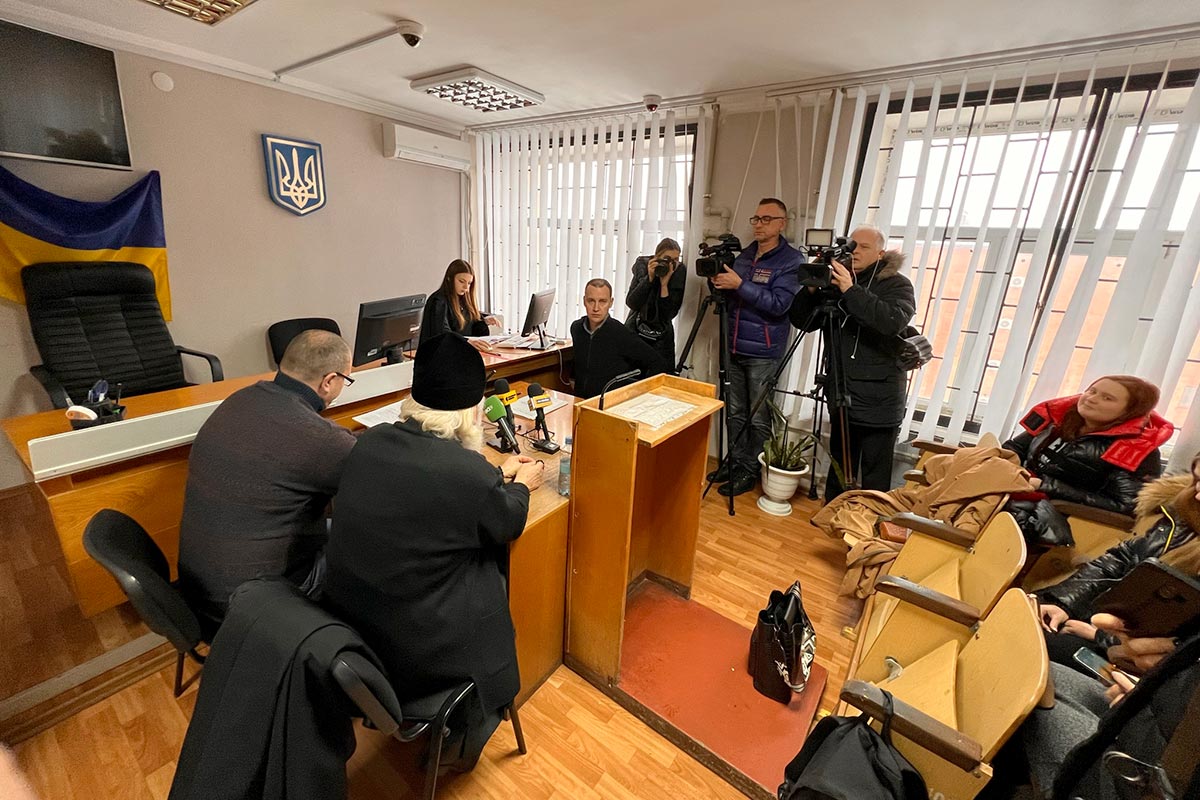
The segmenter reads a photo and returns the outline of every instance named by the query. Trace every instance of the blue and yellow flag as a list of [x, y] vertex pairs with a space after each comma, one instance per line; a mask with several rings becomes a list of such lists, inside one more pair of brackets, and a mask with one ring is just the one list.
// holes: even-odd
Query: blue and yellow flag
[[0, 296], [23, 304], [24, 296], [20, 278], [20, 268], [33, 263], [75, 261], [120, 261], [142, 263], [150, 269], [156, 281], [156, 293], [165, 319], [172, 319], [159, 172], [153, 171], [111, 200], [99, 202], [83, 202], [55, 195], [22, 180], [0, 166]]

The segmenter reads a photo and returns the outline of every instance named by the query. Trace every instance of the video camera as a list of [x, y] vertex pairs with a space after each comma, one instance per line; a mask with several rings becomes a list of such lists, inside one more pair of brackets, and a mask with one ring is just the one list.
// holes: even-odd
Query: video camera
[[806, 229], [805, 246], [809, 261], [801, 266], [801, 286], [827, 289], [832, 287], [832, 261], [837, 260], [849, 269], [851, 255], [857, 246], [857, 241], [843, 237], [835, 237], [833, 229]]
[[743, 248], [738, 238], [730, 233], [720, 235], [718, 244], [700, 246], [700, 256], [695, 261], [695, 271], [698, 277], [707, 278], [712, 278], [720, 273], [722, 266], [732, 266], [738, 254]]

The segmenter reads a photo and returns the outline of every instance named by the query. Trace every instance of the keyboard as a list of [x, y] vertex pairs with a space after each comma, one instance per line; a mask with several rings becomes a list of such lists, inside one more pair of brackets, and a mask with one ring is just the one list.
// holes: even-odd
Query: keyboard
[[[530, 336], [515, 336], [492, 343], [494, 347], [519, 349], [543, 349], [541, 343], [541, 338], [535, 334]], [[545, 339], [547, 348], [554, 346], [555, 340], [548, 336]]]

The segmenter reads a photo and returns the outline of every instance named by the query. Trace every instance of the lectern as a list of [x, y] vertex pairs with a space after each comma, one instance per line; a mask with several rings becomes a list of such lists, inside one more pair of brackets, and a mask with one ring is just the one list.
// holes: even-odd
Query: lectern
[[[713, 385], [662, 374], [606, 394], [604, 411], [599, 409], [599, 397], [576, 403], [572, 467], [566, 660], [570, 667], [599, 685], [615, 686], [618, 678], [628, 588], [643, 578], [655, 581], [686, 598], [690, 595], [712, 417], [722, 407]], [[666, 420], [672, 411], [682, 415]], [[650, 419], [639, 423], [634, 416]]]

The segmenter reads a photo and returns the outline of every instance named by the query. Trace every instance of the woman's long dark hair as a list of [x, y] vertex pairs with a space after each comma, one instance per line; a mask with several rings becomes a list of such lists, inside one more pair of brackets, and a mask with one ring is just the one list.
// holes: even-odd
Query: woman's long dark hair
[[[443, 295], [448, 304], [456, 323], [457, 328], [461, 330], [468, 321], [474, 322], [481, 319], [481, 315], [478, 310], [475, 295], [476, 291], [475, 274], [470, 264], [463, 259], [456, 259], [449, 264], [439, 290]], [[471, 287], [461, 302], [455, 290], [454, 279], [457, 275], [466, 273], [472, 276]]]

